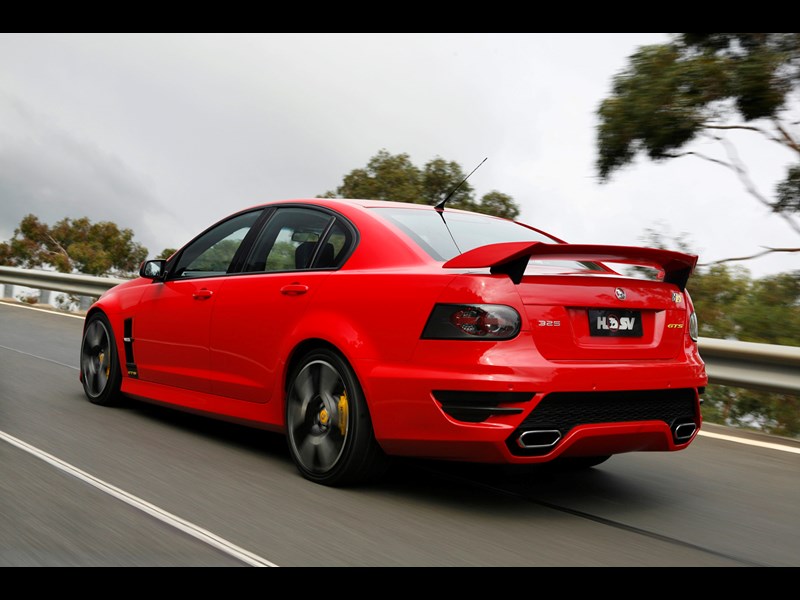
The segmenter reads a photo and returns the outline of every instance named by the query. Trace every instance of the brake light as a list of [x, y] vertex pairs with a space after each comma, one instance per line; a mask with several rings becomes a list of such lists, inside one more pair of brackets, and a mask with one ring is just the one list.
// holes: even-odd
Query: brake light
[[481, 304], [437, 304], [434, 308], [422, 333], [422, 339], [449, 339], [506, 340], [514, 337], [520, 332], [521, 320], [519, 313], [513, 308], [503, 305]]

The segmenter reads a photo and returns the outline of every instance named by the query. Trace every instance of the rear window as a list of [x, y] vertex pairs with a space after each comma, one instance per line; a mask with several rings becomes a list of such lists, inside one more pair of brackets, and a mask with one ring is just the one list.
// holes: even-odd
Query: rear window
[[[548, 243], [559, 243], [555, 239], [515, 222], [486, 215], [446, 211], [440, 215], [437, 211], [408, 208], [396, 208], [376, 207], [375, 210], [405, 233], [435, 260], [446, 261], [469, 250], [485, 245], [494, 243], [524, 241], [536, 241]], [[533, 260], [531, 264], [556, 266], [562, 269], [600, 269], [597, 265], [572, 261], [545, 261]]]

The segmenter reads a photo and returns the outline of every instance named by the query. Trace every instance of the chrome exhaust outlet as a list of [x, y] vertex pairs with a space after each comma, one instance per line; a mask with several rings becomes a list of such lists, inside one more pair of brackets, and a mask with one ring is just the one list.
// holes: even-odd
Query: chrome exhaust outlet
[[561, 434], [559, 430], [532, 430], [526, 431], [520, 434], [516, 441], [519, 447], [526, 449], [535, 449], [548, 448], [554, 446], [561, 438]]
[[697, 429], [696, 423], [690, 422], [688, 423], [682, 423], [675, 426], [673, 431], [674, 437], [676, 441], [685, 441], [691, 438]]

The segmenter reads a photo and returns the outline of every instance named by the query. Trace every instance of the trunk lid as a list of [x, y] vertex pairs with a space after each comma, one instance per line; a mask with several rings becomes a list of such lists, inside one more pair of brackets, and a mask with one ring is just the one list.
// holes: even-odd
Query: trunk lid
[[685, 296], [672, 285], [617, 276], [577, 275], [528, 275], [517, 287], [525, 308], [536, 346], [545, 358], [553, 360], [641, 360], [670, 359], [682, 353], [688, 323]]
[[[673, 358], [682, 353], [689, 323], [684, 289], [697, 261], [697, 256], [666, 250], [640, 247], [578, 244], [551, 244], [539, 242], [508, 242], [477, 247], [444, 263], [443, 268], [489, 268], [491, 272], [507, 274], [517, 286], [538, 349], [545, 358], [553, 360], [660, 360]], [[603, 264], [605, 262], [642, 265], [658, 269], [660, 281], [633, 278], [620, 275]], [[598, 270], [575, 271], [575, 262], [590, 262], [599, 264]], [[575, 261], [567, 268], [558, 269], [551, 261]]]

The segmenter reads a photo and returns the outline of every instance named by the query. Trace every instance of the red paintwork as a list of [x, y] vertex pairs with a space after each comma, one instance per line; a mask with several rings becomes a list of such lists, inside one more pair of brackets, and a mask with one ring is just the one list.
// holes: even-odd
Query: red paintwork
[[[159, 283], [140, 278], [118, 286], [103, 295], [89, 312], [104, 311], [114, 330], [119, 353], [123, 357], [123, 320], [133, 318], [138, 380], [123, 374], [122, 391], [136, 397], [276, 431], [284, 431], [284, 393], [288, 369], [301, 344], [323, 343], [338, 350], [353, 367], [365, 393], [378, 442], [390, 454], [491, 462], [527, 463], [544, 462], [560, 456], [591, 456], [643, 450], [672, 451], [686, 448], [694, 438], [676, 445], [665, 422], [651, 421], [581, 425], [570, 431], [551, 453], [533, 457], [512, 456], [506, 445], [506, 439], [547, 393], [688, 388], [696, 390], [708, 384], [704, 364], [688, 334], [689, 295], [671, 284], [628, 278], [607, 269], [600, 271], [526, 275], [518, 286], [503, 274], [490, 275], [482, 269], [518, 253], [581, 260], [641, 261], [668, 270], [694, 265], [696, 257], [661, 250], [608, 246], [516, 243], [478, 248], [446, 262], [435, 260], [368, 207], [394, 205], [382, 202], [313, 199], [285, 201], [327, 207], [343, 215], [358, 229], [358, 245], [339, 270], [246, 274]], [[435, 303], [506, 304], [522, 315], [521, 334], [506, 342], [420, 339]], [[461, 422], [447, 415], [432, 395], [432, 390], [532, 393], [521, 414], [493, 416], [480, 423]], [[613, 291], [620, 285], [629, 293], [623, 308], [641, 310], [646, 334], [641, 338], [589, 338], [584, 307], [618, 307]], [[700, 428], [699, 396], [695, 392], [694, 423]], [[558, 321], [558, 326], [539, 325]]]

